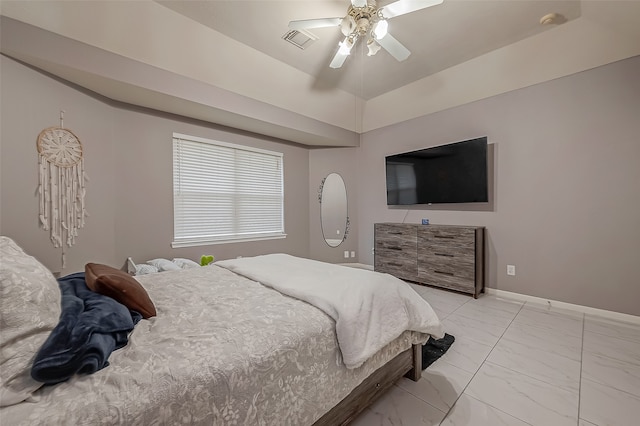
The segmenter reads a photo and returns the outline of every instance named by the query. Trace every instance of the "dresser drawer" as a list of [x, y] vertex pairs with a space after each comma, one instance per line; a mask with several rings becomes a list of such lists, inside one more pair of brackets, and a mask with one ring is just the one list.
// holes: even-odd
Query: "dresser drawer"
[[471, 279], [465, 277], [461, 277], [449, 272], [441, 270], [441, 268], [436, 269], [430, 268], [419, 270], [419, 282], [426, 284], [455, 290], [467, 293], [475, 294], [475, 282], [473, 278]]
[[468, 250], [472, 252], [475, 250], [475, 230], [466, 228], [444, 227], [426, 226], [418, 230], [418, 245], [429, 250], [435, 250], [454, 249], [458, 248]]
[[398, 241], [396, 242], [392, 241], [386, 242], [376, 241], [375, 246], [375, 254], [383, 254], [386, 256], [405, 258], [406, 257], [410, 257], [417, 258], [417, 246], [414, 244], [409, 244], [405, 242]]
[[466, 260], [471, 263], [473, 263], [475, 252], [475, 244], [446, 244], [439, 241], [433, 242], [432, 241], [426, 242], [427, 241], [419, 243], [418, 248], [418, 258], [421, 259], [431, 258], [437, 262], [443, 262], [457, 260]]
[[411, 227], [399, 225], [385, 224], [376, 224], [375, 229], [375, 251], [382, 250], [402, 251], [405, 255], [414, 256], [417, 254], [417, 230], [415, 227]]
[[415, 281], [418, 275], [417, 261], [416, 257], [408, 257], [401, 255], [401, 253], [397, 251], [376, 250], [374, 264], [374, 270], [378, 272], [387, 273], [406, 280]]
[[475, 263], [473, 257], [459, 258], [431, 254], [420, 257], [418, 267], [418, 272], [420, 277], [423, 273], [429, 273], [431, 272], [444, 274], [464, 279], [473, 281], [475, 277]]

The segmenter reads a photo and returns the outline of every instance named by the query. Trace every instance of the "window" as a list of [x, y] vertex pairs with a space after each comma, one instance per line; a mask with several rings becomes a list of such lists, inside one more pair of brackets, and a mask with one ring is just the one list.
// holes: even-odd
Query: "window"
[[179, 134], [173, 135], [174, 240], [171, 247], [179, 247], [263, 239], [284, 238], [283, 201], [283, 154], [279, 153]]

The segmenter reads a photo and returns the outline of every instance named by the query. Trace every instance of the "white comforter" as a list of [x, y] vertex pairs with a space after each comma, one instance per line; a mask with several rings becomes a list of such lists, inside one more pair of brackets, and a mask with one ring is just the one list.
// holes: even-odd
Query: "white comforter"
[[302, 300], [320, 309], [335, 320], [337, 338], [345, 366], [351, 369], [359, 367], [366, 360], [406, 330], [428, 333], [438, 339], [444, 336], [442, 325], [430, 305], [405, 282], [390, 275], [359, 269], [299, 258], [284, 254], [272, 254], [254, 257], [219, 261], [215, 264], [242, 275], [289, 296]]

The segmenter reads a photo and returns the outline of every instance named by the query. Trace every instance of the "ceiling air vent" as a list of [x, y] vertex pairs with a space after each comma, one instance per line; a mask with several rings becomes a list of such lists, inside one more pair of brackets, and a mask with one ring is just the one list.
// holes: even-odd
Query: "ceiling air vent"
[[283, 39], [299, 48], [304, 50], [316, 41], [318, 37], [311, 33], [307, 31], [303, 30], [291, 30], [282, 36]]

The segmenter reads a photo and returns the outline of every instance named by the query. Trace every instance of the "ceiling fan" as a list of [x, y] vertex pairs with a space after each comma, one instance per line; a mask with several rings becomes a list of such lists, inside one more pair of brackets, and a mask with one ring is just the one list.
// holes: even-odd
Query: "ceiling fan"
[[375, 0], [350, 0], [351, 4], [348, 9], [346, 16], [341, 18], [325, 18], [289, 21], [290, 30], [302, 30], [338, 26], [346, 38], [339, 43], [339, 48], [330, 64], [330, 68], [340, 68], [344, 63], [351, 50], [359, 39], [366, 39], [368, 50], [368, 56], [375, 55], [382, 47], [399, 61], [406, 60], [411, 53], [408, 49], [387, 32], [388, 26], [387, 20], [402, 15], [436, 5], [441, 4], [444, 0], [400, 0], [379, 8]]

